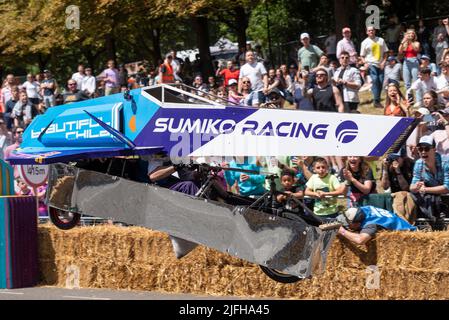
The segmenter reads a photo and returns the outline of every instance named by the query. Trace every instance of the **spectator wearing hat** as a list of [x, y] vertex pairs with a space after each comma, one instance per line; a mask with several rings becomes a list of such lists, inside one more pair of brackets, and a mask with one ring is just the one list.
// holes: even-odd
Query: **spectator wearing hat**
[[350, 57], [349, 53], [344, 51], [340, 53], [340, 66], [335, 72], [333, 79], [335, 84], [340, 91], [343, 101], [345, 107], [345, 111], [356, 111], [360, 102], [358, 92], [362, 84], [362, 82], [359, 70], [349, 65]]
[[414, 231], [418, 229], [413, 226], [401, 217], [394, 213], [383, 209], [372, 206], [364, 206], [357, 208], [350, 208], [338, 217], [338, 221], [342, 223], [342, 225], [337, 233], [357, 245], [363, 245], [373, 238], [377, 232], [382, 230], [401, 231]]
[[357, 65], [357, 50], [356, 50], [353, 42], [351, 39], [351, 29], [347, 27], [346, 27], [342, 29], [343, 40], [342, 38], [337, 44], [336, 50], [336, 54], [338, 60], [339, 59], [342, 52], [346, 52], [348, 53], [350, 57], [349, 64], [354, 67]]
[[308, 71], [314, 68], [318, 65], [320, 58], [324, 53], [319, 47], [310, 43], [310, 37], [308, 33], [302, 33], [300, 37], [301, 42], [303, 45], [303, 47], [299, 49], [297, 53], [298, 65], [300, 68]]
[[394, 193], [402, 191], [409, 191], [409, 187], [412, 180], [413, 162], [410, 158], [407, 157], [406, 150], [405, 148], [401, 148], [399, 152], [388, 154], [386, 158], [383, 160], [382, 164], [381, 185], [384, 190], [390, 190], [391, 193]]
[[228, 83], [227, 90], [228, 88], [228, 102], [234, 105], [240, 105], [243, 98], [243, 95], [240, 94], [237, 89], [238, 87], [238, 83], [236, 79], [230, 79]]
[[285, 97], [283, 92], [277, 88], [275, 88], [277, 87], [270, 89], [266, 97], [266, 102], [260, 105], [261, 108], [279, 109], [283, 108], [285, 101]]
[[420, 59], [421, 65], [420, 63], [420, 68], [427, 68], [431, 69], [431, 75], [433, 76], [437, 76], [438, 74], [438, 69], [435, 63], [432, 63], [430, 57], [427, 55], [422, 55]]
[[413, 178], [410, 186], [410, 190], [419, 209], [422, 216], [430, 219], [433, 221], [444, 216], [442, 208], [443, 204], [441, 200], [440, 195], [449, 193], [449, 162], [442, 162], [442, 156], [436, 152], [435, 146], [435, 142], [432, 136], [428, 135], [420, 138], [417, 148], [420, 157], [415, 163], [413, 171]]
[[382, 87], [384, 82], [384, 67], [385, 67], [388, 49], [384, 39], [376, 36], [376, 30], [372, 25], [366, 28], [368, 37], [362, 42], [360, 56], [368, 71], [372, 81], [372, 89], [374, 104], [375, 107], [382, 108], [384, 107], [380, 104]]
[[48, 70], [44, 70], [44, 79], [41, 84], [41, 89], [43, 92], [42, 94], [44, 103], [46, 108], [52, 107], [55, 106], [55, 93], [57, 86], [56, 80], [53, 77], [50, 71]]
[[387, 89], [387, 85], [393, 81], [399, 85], [399, 84], [401, 80], [402, 69], [402, 65], [397, 59], [395, 56], [389, 56], [387, 59], [387, 63], [384, 70], [384, 82], [383, 86], [386, 90]]

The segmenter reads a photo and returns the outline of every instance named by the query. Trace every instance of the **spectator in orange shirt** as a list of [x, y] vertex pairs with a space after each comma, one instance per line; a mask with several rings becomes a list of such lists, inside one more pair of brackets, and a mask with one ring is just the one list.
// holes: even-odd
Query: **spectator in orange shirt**
[[230, 61], [227, 61], [227, 68], [225, 69], [224, 70], [222, 65], [217, 71], [216, 74], [217, 77], [220, 76], [224, 78], [224, 86], [227, 87], [229, 83], [229, 80], [234, 79], [238, 82], [240, 72], [239, 70], [235, 68], [235, 64], [232, 60], [228, 60]]

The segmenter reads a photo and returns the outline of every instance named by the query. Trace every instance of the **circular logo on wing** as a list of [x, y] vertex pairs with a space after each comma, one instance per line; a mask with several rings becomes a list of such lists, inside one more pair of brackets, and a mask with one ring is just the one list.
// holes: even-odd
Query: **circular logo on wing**
[[352, 121], [345, 121], [340, 124], [337, 128], [335, 133], [337, 140], [341, 143], [346, 144], [351, 142], [357, 137], [358, 131], [358, 127], [356, 123]]

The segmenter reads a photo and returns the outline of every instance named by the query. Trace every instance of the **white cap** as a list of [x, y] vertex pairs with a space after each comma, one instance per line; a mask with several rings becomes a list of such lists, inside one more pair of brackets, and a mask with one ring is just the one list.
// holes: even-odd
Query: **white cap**
[[303, 40], [305, 38], [309, 38], [310, 40], [310, 37], [308, 33], [303, 33], [300, 35], [300, 39]]
[[418, 146], [423, 144], [428, 145], [432, 147], [434, 147], [434, 140], [432, 136], [429, 135], [421, 137], [419, 141]]
[[422, 107], [414, 111], [417, 112], [425, 116], [425, 115], [429, 115], [430, 113], [429, 109], [425, 108], [426, 107]]
[[230, 79], [228, 83], [228, 86], [230, 86], [234, 84], [237, 84], [237, 80], [235, 79]]
[[355, 217], [358, 212], [358, 208], [348, 208], [350, 209], [346, 210], [344, 214], [349, 222], [351, 222], [353, 221]]

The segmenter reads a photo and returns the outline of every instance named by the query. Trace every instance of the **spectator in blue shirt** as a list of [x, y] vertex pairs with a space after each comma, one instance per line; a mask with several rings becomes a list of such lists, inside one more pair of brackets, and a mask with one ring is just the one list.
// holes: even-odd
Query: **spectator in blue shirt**
[[[237, 183], [239, 194], [244, 196], [257, 195], [263, 195], [266, 191], [264, 187], [265, 177], [264, 175], [256, 174], [250, 174], [242, 172], [236, 171], [225, 171], [225, 177], [228, 184], [231, 188]], [[235, 168], [260, 172], [261, 167], [257, 165], [253, 159], [248, 159], [248, 157], [245, 157], [243, 163], [239, 163], [234, 160], [229, 163], [229, 168]]]
[[422, 136], [417, 147], [420, 158], [416, 162], [414, 166], [412, 182], [410, 188], [416, 203], [420, 210], [422, 215], [434, 221], [438, 218], [444, 218], [444, 205], [441, 200], [440, 195], [449, 193], [449, 163], [443, 162], [440, 154], [436, 153], [435, 148], [435, 143], [432, 136]]

